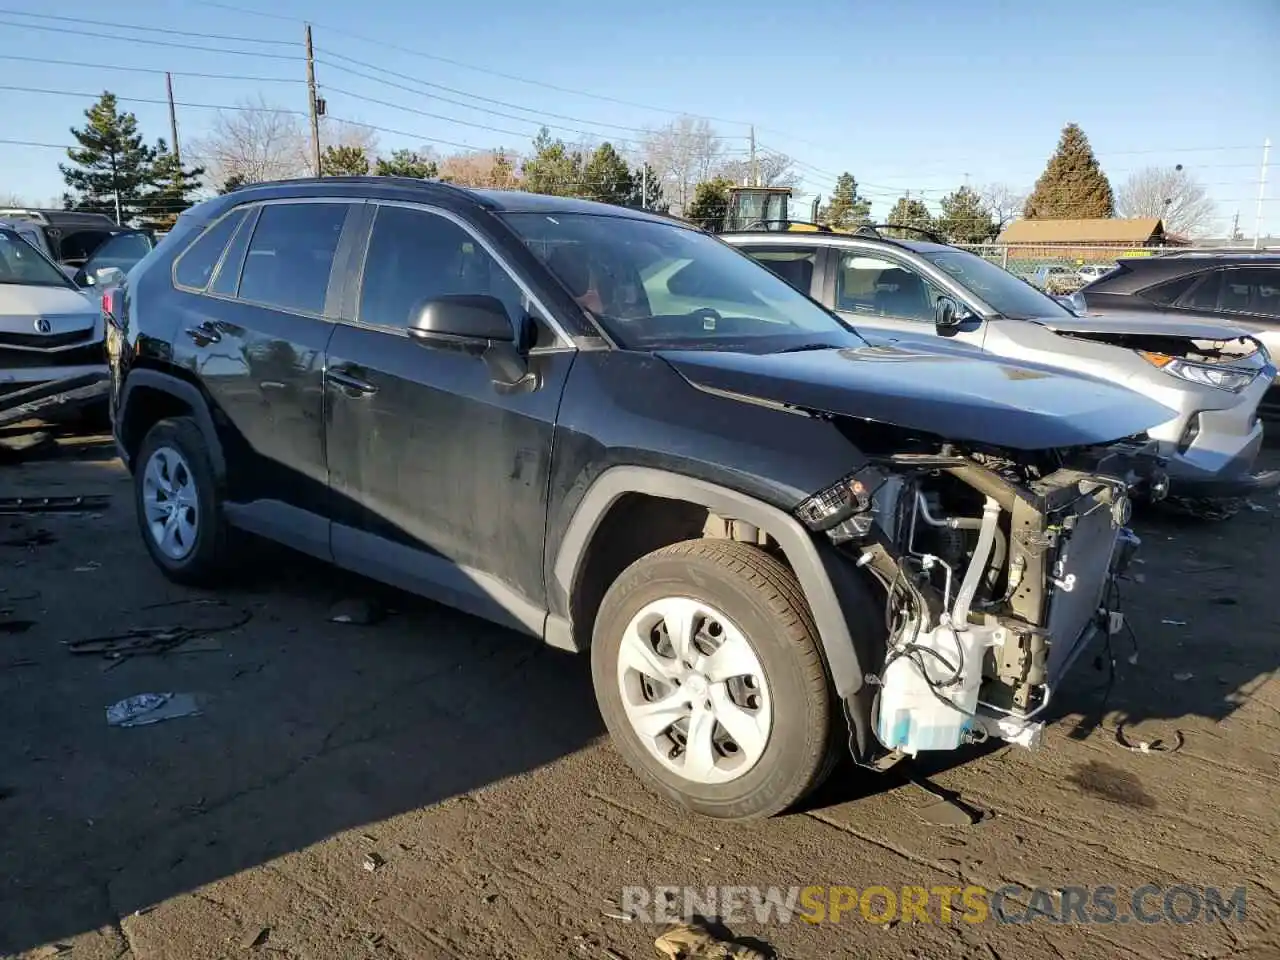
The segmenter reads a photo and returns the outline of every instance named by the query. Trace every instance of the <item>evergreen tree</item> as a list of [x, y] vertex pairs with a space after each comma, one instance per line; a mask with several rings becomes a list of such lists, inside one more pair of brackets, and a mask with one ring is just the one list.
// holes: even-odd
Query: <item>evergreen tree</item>
[[[928, 209], [922, 201], [904, 196], [898, 199], [886, 220], [887, 224], [915, 228], [921, 230], [935, 230], [936, 226]], [[884, 231], [886, 235], [893, 236], [898, 235], [907, 239], [920, 239], [919, 234], [914, 231], [895, 231], [891, 229]]]
[[320, 168], [322, 176], [366, 176], [370, 169], [369, 157], [362, 146], [345, 144], [336, 146], [328, 146], [321, 155]]
[[78, 209], [107, 213], [123, 224], [141, 212], [145, 206], [144, 195], [153, 178], [154, 151], [145, 145], [134, 114], [120, 111], [114, 94], [105, 91], [97, 102], [85, 111], [86, 125], [81, 129], [72, 128], [70, 132], [80, 146], [67, 149], [70, 164], [60, 164], [59, 168], [70, 191], [63, 200]]
[[636, 189], [630, 168], [609, 142], [600, 145], [592, 154], [583, 169], [583, 183], [580, 195], [585, 198], [618, 205], [625, 205], [632, 200]]
[[514, 164], [504, 148], [499, 148], [493, 155], [492, 167], [489, 176], [489, 186], [496, 189], [515, 189], [517, 185], [517, 178]]
[[398, 149], [386, 157], [380, 157], [376, 160], [374, 173], [378, 176], [390, 176], [417, 179], [430, 179], [438, 176], [438, 167], [435, 161], [412, 150]]
[[723, 177], [696, 184], [693, 200], [684, 212], [685, 218], [709, 230], [718, 230], [722, 228], [728, 213], [730, 188], [735, 184]]
[[666, 213], [670, 205], [664, 201], [661, 178], [649, 163], [645, 163], [632, 174], [633, 184], [632, 194], [628, 202], [629, 206], [652, 211]]
[[848, 230], [869, 222], [871, 205], [869, 201], [859, 196], [857, 182], [851, 173], [845, 172], [838, 177], [829, 203], [819, 211], [819, 222], [834, 229]]
[[1029, 219], [1111, 218], [1115, 213], [1115, 200], [1112, 186], [1102, 170], [1084, 133], [1078, 125], [1070, 123], [1063, 130], [1056, 150], [1036, 184], [1024, 207], [1024, 216]]
[[244, 176], [239, 174], [234, 174], [226, 178], [218, 192], [221, 196], [230, 193], [239, 188], [250, 185], [250, 181]]
[[151, 186], [142, 198], [144, 204], [141, 215], [149, 225], [156, 229], [171, 229], [180, 214], [194, 204], [203, 185], [202, 179], [207, 171], [202, 167], [186, 167], [179, 163], [178, 157], [169, 150], [166, 142], [161, 139], [156, 143]]
[[571, 150], [562, 140], [552, 138], [548, 129], [543, 127], [533, 142], [533, 154], [523, 165], [523, 188], [529, 192], [559, 196], [578, 196], [582, 190], [584, 160], [580, 152]]
[[996, 236], [998, 229], [991, 214], [977, 193], [966, 186], [962, 186], [941, 200], [941, 215], [937, 221], [937, 228], [948, 241], [958, 243], [986, 243]]

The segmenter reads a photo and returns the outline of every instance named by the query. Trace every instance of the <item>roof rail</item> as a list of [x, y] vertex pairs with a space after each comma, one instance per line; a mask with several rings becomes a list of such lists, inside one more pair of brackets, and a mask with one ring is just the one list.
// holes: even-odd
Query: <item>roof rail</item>
[[947, 242], [929, 229], [904, 224], [882, 223], [880, 224], [868, 224], [862, 226], [872, 228], [878, 237], [884, 237], [880, 231], [889, 230], [907, 231], [918, 234], [935, 243], [943, 244]]
[[829, 226], [811, 221], [790, 219], [762, 219], [750, 222], [744, 227], [739, 229], [723, 231], [727, 233], [752, 232], [770, 229], [770, 225], [781, 225], [781, 232], [784, 232], [794, 225], [814, 227], [817, 232], [829, 233], [833, 232]]

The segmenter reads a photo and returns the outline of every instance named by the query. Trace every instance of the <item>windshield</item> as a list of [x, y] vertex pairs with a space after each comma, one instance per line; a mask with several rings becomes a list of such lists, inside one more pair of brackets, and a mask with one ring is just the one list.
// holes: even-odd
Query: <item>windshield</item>
[[629, 349], [686, 348], [730, 350], [763, 353], [814, 345], [847, 346], [865, 342], [838, 319], [753, 260], [708, 235], [671, 223], [589, 214], [508, 214], [503, 218], [585, 310], [593, 315], [617, 343]]
[[958, 283], [1004, 316], [1013, 319], [1026, 319], [1070, 316], [1069, 311], [1030, 284], [987, 260], [966, 251], [948, 249], [923, 251], [922, 255], [952, 276]]
[[0, 284], [35, 286], [75, 287], [60, 270], [16, 233], [9, 230], [0, 230]]

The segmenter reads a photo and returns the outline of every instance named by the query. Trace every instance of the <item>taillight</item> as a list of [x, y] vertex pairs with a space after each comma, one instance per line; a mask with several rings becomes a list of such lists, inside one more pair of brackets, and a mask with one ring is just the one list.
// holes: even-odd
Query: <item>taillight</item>
[[119, 287], [114, 287], [102, 292], [101, 307], [103, 316], [105, 321], [119, 326], [124, 318], [122, 314], [123, 300], [123, 290]]

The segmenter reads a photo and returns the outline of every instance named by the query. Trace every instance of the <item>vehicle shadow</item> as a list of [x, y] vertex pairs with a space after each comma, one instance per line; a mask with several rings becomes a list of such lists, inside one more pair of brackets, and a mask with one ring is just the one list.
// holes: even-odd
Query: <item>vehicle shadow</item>
[[[185, 590], [166, 583], [145, 557], [126, 497], [98, 520], [46, 516], [25, 521], [55, 535], [23, 550], [21, 567], [10, 566], [18, 548], [0, 548], [0, 606], [35, 623], [19, 635], [0, 637], [0, 690], [10, 727], [0, 742], [0, 884], [0, 955], [9, 955], [95, 929], [119, 930], [121, 917], [367, 824], [385, 841], [408, 828], [402, 816], [550, 764], [587, 746], [603, 733], [585, 659], [563, 654], [533, 640], [263, 543], [237, 586], [214, 594]], [[71, 655], [61, 641], [126, 632], [144, 626], [186, 628], [217, 641], [219, 651], [133, 658], [109, 669], [106, 660]], [[193, 692], [201, 714], [134, 729], [108, 728], [103, 707], [127, 696], [162, 691]], [[83, 559], [90, 547], [98, 565], [90, 571]]]

